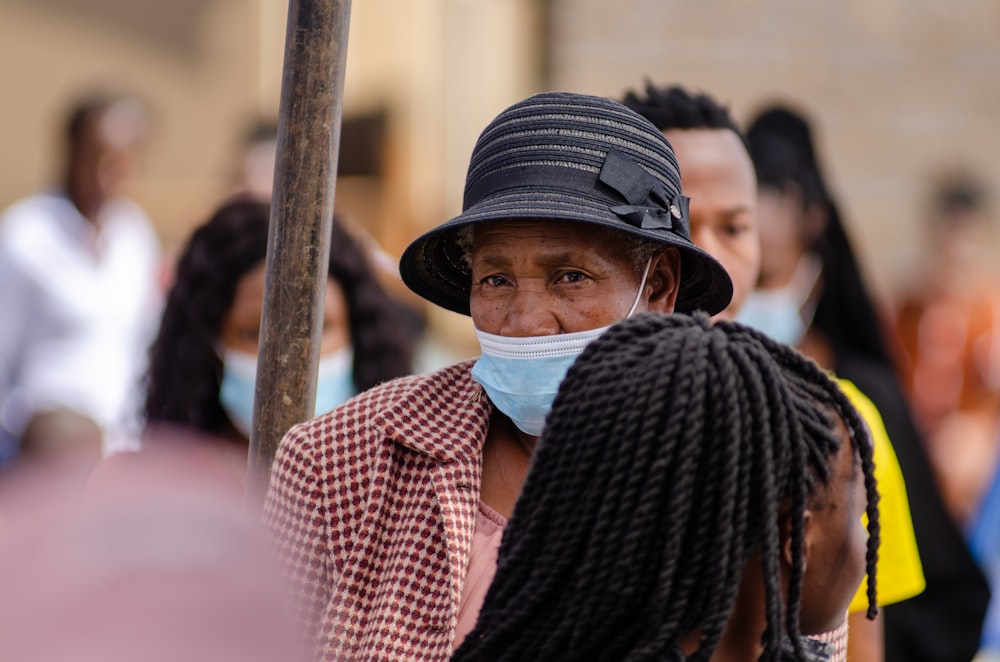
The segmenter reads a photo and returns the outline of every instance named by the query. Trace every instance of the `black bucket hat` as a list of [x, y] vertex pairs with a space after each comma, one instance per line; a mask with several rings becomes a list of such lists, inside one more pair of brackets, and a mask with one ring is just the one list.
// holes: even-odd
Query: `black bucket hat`
[[681, 249], [681, 276], [676, 308], [679, 312], [702, 310], [714, 315], [726, 307], [732, 296], [732, 283], [722, 265], [690, 241], [687, 197], [682, 195], [679, 168], [671, 146], [659, 130], [641, 115], [610, 99], [569, 93], [544, 93], [529, 98], [504, 110], [482, 132], [473, 151], [467, 175], [462, 214], [414, 239], [401, 256], [400, 273], [408, 287], [423, 298], [454, 312], [468, 315], [472, 272], [457, 238], [459, 228], [480, 222], [523, 219], [587, 223], [610, 228]]

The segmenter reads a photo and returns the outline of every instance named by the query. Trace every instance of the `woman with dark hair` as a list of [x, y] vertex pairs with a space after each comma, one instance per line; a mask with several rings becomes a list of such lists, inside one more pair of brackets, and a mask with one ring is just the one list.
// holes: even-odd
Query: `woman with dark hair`
[[[641, 315], [615, 325], [582, 353], [561, 384], [521, 495], [503, 536], [496, 575], [474, 628], [452, 660], [608, 660], [827, 660], [832, 646], [802, 636], [837, 629], [862, 578], [868, 574], [869, 616], [874, 614], [879, 521], [870, 436], [861, 418], [834, 382], [809, 359], [747, 327], [697, 316]], [[867, 537], [861, 518], [868, 513]]]
[[874, 404], [881, 415], [902, 469], [926, 586], [922, 594], [884, 608], [885, 659], [889, 661], [967, 661], [975, 655], [988, 596], [987, 585], [943, 505], [915, 423], [895, 371], [881, 323], [867, 289], [840, 216], [839, 209], [821, 173], [807, 119], [787, 108], [775, 107], [762, 112], [750, 125], [747, 136], [759, 183], [758, 217], [761, 237], [762, 258], [758, 289], [750, 295], [737, 319], [764, 331], [774, 338], [799, 348], [822, 366], [856, 385]]
[[[207, 223], [193, 233], [179, 261], [174, 283], [167, 300], [158, 337], [152, 346], [144, 416], [148, 425], [175, 424], [236, 442], [242, 451], [249, 436], [259, 328], [262, 307], [269, 214], [268, 203], [236, 199], [222, 206]], [[335, 219], [333, 223], [316, 402], [317, 413], [325, 412], [363, 390], [409, 372], [412, 348], [398, 319], [398, 308], [378, 284], [359, 243]]]

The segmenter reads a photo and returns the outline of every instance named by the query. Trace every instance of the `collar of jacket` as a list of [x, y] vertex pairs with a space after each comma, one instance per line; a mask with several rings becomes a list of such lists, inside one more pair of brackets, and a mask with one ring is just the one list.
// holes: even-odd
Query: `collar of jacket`
[[384, 430], [385, 434], [402, 445], [443, 462], [451, 462], [478, 458], [487, 432], [492, 406], [479, 384], [472, 380], [470, 373], [475, 359], [456, 364], [430, 374], [402, 380], [390, 405], [382, 409], [373, 422]]

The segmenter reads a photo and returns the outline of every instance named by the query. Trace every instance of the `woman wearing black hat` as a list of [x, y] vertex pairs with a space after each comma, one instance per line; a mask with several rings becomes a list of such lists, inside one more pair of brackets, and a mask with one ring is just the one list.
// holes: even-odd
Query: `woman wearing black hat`
[[493, 574], [500, 536], [520, 492], [543, 422], [569, 364], [603, 329], [637, 312], [720, 311], [729, 302], [732, 284], [721, 265], [689, 242], [686, 199], [681, 193], [677, 164], [669, 144], [652, 124], [615, 101], [582, 95], [550, 93], [532, 97], [505, 110], [484, 131], [471, 155], [462, 214], [414, 241], [401, 258], [401, 273], [408, 286], [429, 301], [471, 317], [482, 348], [482, 358], [426, 375], [393, 381], [360, 395], [334, 411], [291, 430], [278, 451], [264, 517], [288, 566], [320, 659], [445, 660], [472, 626]]

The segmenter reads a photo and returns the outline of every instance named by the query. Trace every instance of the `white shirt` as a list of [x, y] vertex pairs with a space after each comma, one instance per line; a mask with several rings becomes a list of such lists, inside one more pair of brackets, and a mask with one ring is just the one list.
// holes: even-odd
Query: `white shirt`
[[158, 240], [146, 215], [136, 204], [123, 199], [106, 204], [98, 225], [83, 217], [65, 195], [55, 193], [32, 196], [10, 206], [0, 218], [0, 423], [11, 434], [18, 436], [34, 411], [65, 407], [89, 416], [111, 436], [136, 419], [141, 398], [140, 386], [149, 344], [157, 327], [162, 297], [158, 283], [160, 253]]

